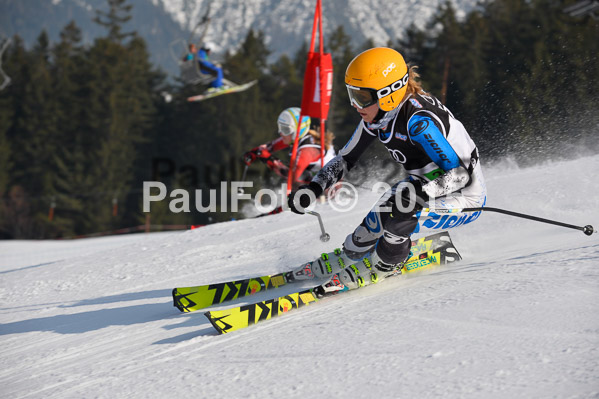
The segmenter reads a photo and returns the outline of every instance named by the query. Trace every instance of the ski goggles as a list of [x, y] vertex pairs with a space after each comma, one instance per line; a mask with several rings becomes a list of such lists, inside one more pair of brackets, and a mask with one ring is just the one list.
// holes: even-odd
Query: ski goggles
[[362, 88], [349, 85], [346, 84], [347, 89], [349, 96], [350, 104], [356, 105], [359, 109], [365, 108], [377, 103], [378, 99], [376, 91], [374, 89]]
[[288, 136], [294, 134], [295, 132], [295, 128], [292, 126], [285, 124], [283, 124], [279, 123], [278, 126], [279, 134], [284, 136]]
[[358, 108], [362, 109], [377, 103], [378, 100], [390, 95], [408, 85], [409, 77], [409, 73], [406, 73], [402, 78], [389, 85], [378, 90], [379, 91], [373, 89], [357, 87], [346, 84], [350, 100], [350, 104], [355, 104]]

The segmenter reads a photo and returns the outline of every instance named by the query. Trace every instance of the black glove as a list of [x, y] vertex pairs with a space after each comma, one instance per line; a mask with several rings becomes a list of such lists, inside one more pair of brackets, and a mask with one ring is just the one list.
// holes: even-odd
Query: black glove
[[[323, 191], [320, 185], [314, 182], [310, 182], [309, 184], [300, 186], [297, 190], [293, 191], [289, 194], [288, 201], [288, 205], [291, 211], [298, 214], [304, 214], [309, 206], [321, 195]], [[313, 196], [309, 194], [312, 192]]]
[[415, 192], [416, 197], [413, 197], [414, 193], [410, 198], [410, 191], [409, 187], [404, 187], [401, 192], [400, 199], [403, 209], [396, 209], [401, 213], [410, 213], [412, 214], [417, 212], [423, 208], [425, 202], [429, 200], [429, 196], [423, 191], [422, 182], [418, 181], [412, 181], [407, 183], [413, 187], [412, 192]]

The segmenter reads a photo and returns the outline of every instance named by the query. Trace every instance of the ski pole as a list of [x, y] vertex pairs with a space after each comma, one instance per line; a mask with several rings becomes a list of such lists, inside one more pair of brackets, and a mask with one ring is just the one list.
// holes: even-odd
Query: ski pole
[[321, 215], [317, 212], [313, 211], [307, 211], [305, 212], [309, 214], [317, 217], [319, 222], [320, 228], [322, 233], [320, 237], [321, 241], [325, 242], [329, 241], [330, 237], [330, 236], [325, 230], [324, 225], [322, 221]]
[[[246, 164], [240, 181], [245, 181], [246, 176], [249, 165]], [[244, 189], [241, 187], [238, 188], [238, 193], [240, 194], [244, 194]]]
[[431, 208], [426, 208], [422, 209], [421, 213], [449, 213], [472, 212], [484, 211], [489, 212], [494, 212], [539, 222], [550, 224], [573, 229], [582, 231], [585, 235], [590, 236], [597, 232], [592, 225], [578, 226], [557, 221], [520, 213], [498, 208], [488, 207], [474, 207], [472, 208], [439, 209], [432, 210]]

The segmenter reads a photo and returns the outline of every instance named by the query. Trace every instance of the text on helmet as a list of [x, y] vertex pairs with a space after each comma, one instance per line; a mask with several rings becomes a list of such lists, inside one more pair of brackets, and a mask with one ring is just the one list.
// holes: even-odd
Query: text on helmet
[[407, 85], [409, 79], [409, 75], [410, 74], [406, 73], [403, 78], [402, 78], [391, 84], [377, 91], [377, 97], [380, 99], [391, 94], [392, 93], [402, 88]]
[[395, 63], [391, 63], [382, 73], [384, 77], [387, 77], [388, 73], [390, 73], [393, 69], [397, 68], [396, 67]]

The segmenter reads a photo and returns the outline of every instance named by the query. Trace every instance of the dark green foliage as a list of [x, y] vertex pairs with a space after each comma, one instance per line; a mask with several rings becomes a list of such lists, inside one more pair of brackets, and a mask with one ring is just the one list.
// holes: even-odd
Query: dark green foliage
[[512, 156], [523, 162], [532, 162], [552, 156], [570, 157], [575, 154], [563, 150], [585, 145], [592, 151], [597, 151], [597, 145], [589, 139], [599, 120], [597, 109], [599, 34], [599, 23], [589, 16], [576, 19], [563, 13], [564, 3], [552, 0], [496, 0], [469, 14], [464, 21], [458, 22], [450, 5], [441, 8], [429, 27], [423, 31], [411, 28], [398, 49], [405, 49], [406, 58], [421, 67], [420, 71], [425, 88], [441, 99], [445, 83], [447, 89], [445, 103], [466, 126], [486, 158], [507, 155]]
[[126, 4], [127, 0], [107, 0], [109, 7], [109, 11], [105, 12], [100, 10], [96, 10], [96, 16], [93, 21], [109, 30], [108, 37], [109, 40], [115, 42], [119, 42], [128, 37], [134, 35], [134, 33], [122, 33], [122, 25], [131, 19], [130, 13], [133, 6]]
[[[262, 33], [250, 31], [237, 51], [226, 55], [222, 61], [226, 78], [238, 83], [258, 80], [250, 90], [197, 103], [187, 103], [186, 97], [204, 92], [205, 86], [169, 85], [150, 63], [145, 43], [133, 32], [123, 34], [123, 25], [129, 20], [131, 8], [125, 0], [108, 0], [108, 12], [98, 12], [96, 20], [108, 32], [87, 48], [81, 44], [81, 30], [72, 22], [63, 29], [58, 43], [51, 44], [43, 31], [32, 49], [26, 50], [17, 36], [2, 58], [2, 67], [13, 81], [0, 95], [0, 238], [45, 238], [94, 233], [143, 224], [190, 225], [244, 217], [238, 213], [222, 211], [220, 200], [214, 213], [195, 212], [196, 195], [206, 207], [210, 199], [209, 190], [220, 190], [221, 182], [239, 180], [244, 168], [240, 158], [245, 151], [277, 138], [276, 117], [285, 108], [300, 105], [308, 44], [304, 44], [296, 54], [268, 63], [269, 52]], [[403, 39], [388, 44], [401, 52], [409, 63], [418, 65], [424, 88], [443, 100], [459, 120], [463, 122], [481, 150], [484, 160], [509, 154], [521, 161], [575, 156], [581, 145], [596, 153], [599, 144], [594, 137], [599, 121], [596, 102], [599, 97], [599, 24], [591, 17], [575, 19], [561, 12], [565, 5], [555, 0], [495, 0], [459, 19], [449, 2], [441, 7], [425, 29], [409, 26]], [[333, 91], [327, 128], [335, 133], [337, 150], [347, 142], [360, 118], [348, 101], [343, 79], [347, 65], [360, 52], [375, 45], [370, 41], [354, 44], [341, 26], [325, 39], [325, 50], [333, 55], [334, 72]], [[190, 194], [190, 212], [172, 212], [169, 208], [170, 197], [153, 205], [150, 220], [142, 210], [142, 182], [153, 180], [165, 183], [167, 190], [184, 189]], [[258, 161], [249, 168], [246, 180], [255, 184], [245, 192], [254, 193], [265, 186], [278, 187], [283, 182]], [[387, 159], [386, 154], [373, 148], [365, 158]], [[287, 153], [277, 153], [278, 157], [288, 160]], [[164, 93], [172, 97], [172, 102], [165, 101]], [[113, 216], [114, 200], [119, 211]]]

